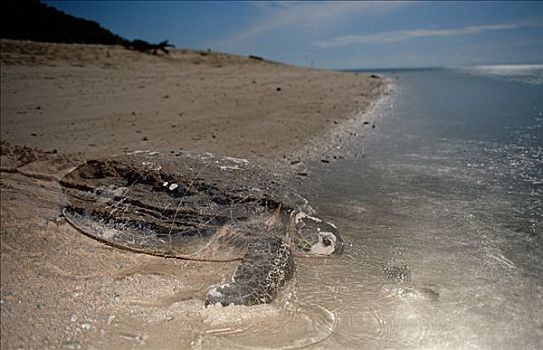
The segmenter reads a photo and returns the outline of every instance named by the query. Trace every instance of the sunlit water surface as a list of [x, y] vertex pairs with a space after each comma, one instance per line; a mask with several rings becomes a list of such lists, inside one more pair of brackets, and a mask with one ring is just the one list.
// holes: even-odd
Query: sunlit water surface
[[279, 310], [272, 323], [260, 324], [235, 334], [216, 335], [208, 344], [254, 348], [332, 348], [497, 349], [542, 349], [543, 345], [543, 87], [543, 68], [538, 66], [516, 70], [508, 66], [465, 70], [432, 70], [384, 72], [397, 80], [396, 93], [380, 110], [383, 115], [368, 143], [354, 142], [349, 151], [360, 156], [327, 164], [318, 161], [311, 166], [312, 174], [303, 191], [322, 215], [339, 226], [349, 244], [341, 257], [330, 259], [298, 259], [296, 284], [279, 303]]

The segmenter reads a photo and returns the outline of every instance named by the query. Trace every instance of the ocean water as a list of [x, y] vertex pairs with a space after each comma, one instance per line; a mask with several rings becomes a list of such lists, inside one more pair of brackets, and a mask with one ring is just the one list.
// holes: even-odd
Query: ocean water
[[505, 349], [542, 349], [543, 343], [543, 66], [495, 66], [455, 69], [381, 72], [396, 79], [396, 91], [380, 112], [383, 116], [376, 132], [363, 149], [354, 149], [364, 156], [330, 164], [314, 164], [312, 180], [308, 183], [306, 191], [323, 215], [337, 222], [350, 244], [343, 258], [319, 264], [304, 260], [298, 272], [300, 301], [319, 305], [330, 312], [329, 336], [314, 347], [322, 348]]
[[252, 325], [248, 330], [205, 338], [209, 345], [233, 348], [384, 349], [543, 349], [543, 66], [495, 66], [464, 69], [405, 70], [378, 72], [395, 79], [395, 92], [376, 111], [382, 115], [369, 140], [354, 140], [346, 152], [357, 156], [330, 163], [316, 162], [310, 165], [311, 175], [302, 190], [321, 215], [337, 224], [348, 243], [343, 256], [327, 259], [297, 259], [296, 281], [287, 298], [278, 302], [280, 313], [263, 326]]

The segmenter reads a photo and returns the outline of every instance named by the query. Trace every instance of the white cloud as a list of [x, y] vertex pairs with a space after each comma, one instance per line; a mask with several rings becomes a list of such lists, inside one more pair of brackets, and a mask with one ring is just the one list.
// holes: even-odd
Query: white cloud
[[396, 1], [386, 2], [370, 1], [366, 2], [350, 1], [329, 1], [307, 2], [254, 2], [250, 3], [262, 13], [259, 19], [255, 21], [252, 25], [232, 36], [218, 41], [210, 45], [219, 48], [238, 49], [248, 45], [260, 36], [274, 31], [279, 29], [290, 28], [308, 28], [312, 30], [320, 30], [328, 26], [333, 26], [343, 21], [347, 18], [358, 15], [391, 11], [410, 2], [408, 1]]
[[529, 27], [543, 27], [543, 19], [539, 18], [537, 19], [514, 23], [498, 24], [482, 25], [448, 29], [425, 29], [385, 32], [373, 34], [347, 35], [340, 36], [329, 40], [321, 41], [317, 41], [314, 46], [320, 48], [335, 48], [344, 47], [352, 45], [377, 44], [398, 42], [414, 38], [433, 37], [445, 37], [477, 34], [488, 31], [507, 30]]

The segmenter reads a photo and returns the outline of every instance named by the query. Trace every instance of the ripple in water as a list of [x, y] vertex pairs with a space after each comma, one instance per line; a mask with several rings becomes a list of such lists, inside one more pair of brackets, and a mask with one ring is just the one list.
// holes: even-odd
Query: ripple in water
[[[211, 312], [204, 324], [207, 324], [198, 340], [193, 343], [194, 348], [206, 349], [210, 348], [231, 349], [267, 349], [271, 348], [292, 349], [302, 348], [321, 343], [334, 333], [337, 323], [337, 318], [335, 313], [318, 304], [304, 303], [297, 302], [295, 288], [291, 285], [285, 293], [275, 302], [271, 305], [258, 306], [249, 308], [232, 306]], [[236, 318], [233, 312], [238, 314], [248, 312], [253, 314], [248, 317]], [[240, 309], [232, 312], [233, 308]]]

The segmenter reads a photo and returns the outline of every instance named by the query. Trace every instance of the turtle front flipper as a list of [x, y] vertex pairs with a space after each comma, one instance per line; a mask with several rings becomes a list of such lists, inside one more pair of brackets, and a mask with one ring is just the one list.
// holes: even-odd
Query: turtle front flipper
[[248, 251], [241, 264], [236, 270], [230, 283], [222, 284], [213, 288], [209, 291], [207, 296], [206, 305], [220, 303], [224, 306], [232, 304], [245, 305], [252, 305], [272, 302], [278, 291], [293, 274], [294, 266], [292, 255], [290, 249], [286, 243], [279, 239], [275, 238], [266, 238], [264, 239], [256, 240], [248, 244]]

